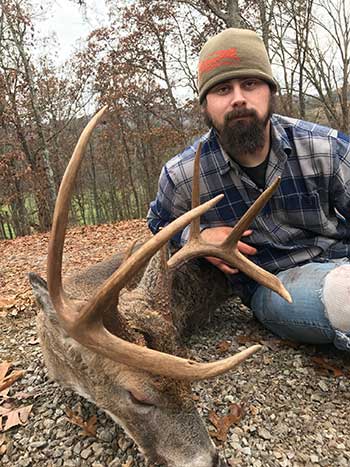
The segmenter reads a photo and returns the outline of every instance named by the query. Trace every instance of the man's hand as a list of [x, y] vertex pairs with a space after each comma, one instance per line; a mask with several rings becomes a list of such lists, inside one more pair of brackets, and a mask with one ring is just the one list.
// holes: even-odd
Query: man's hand
[[[218, 244], [224, 241], [231, 232], [233, 228], [225, 226], [220, 227], [216, 227], [206, 229], [201, 232], [202, 239], [206, 241], [213, 244]], [[208, 261], [214, 265], [225, 274], [235, 274], [239, 272], [239, 270], [231, 267], [226, 263], [222, 260], [214, 257], [205, 257], [207, 261]], [[239, 251], [246, 255], [252, 255], [256, 254], [257, 250], [255, 248], [248, 245], [243, 242], [239, 241], [237, 245]], [[242, 236], [248, 236], [252, 234], [252, 230], [246, 230]]]

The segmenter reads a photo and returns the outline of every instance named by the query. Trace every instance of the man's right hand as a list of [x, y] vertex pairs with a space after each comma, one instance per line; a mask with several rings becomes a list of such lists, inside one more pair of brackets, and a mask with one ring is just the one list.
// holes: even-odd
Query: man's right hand
[[[219, 244], [223, 242], [232, 231], [232, 227], [224, 226], [211, 228], [206, 229], [201, 232], [201, 237], [209, 243], [214, 244]], [[222, 260], [218, 258], [212, 257], [205, 257], [207, 261], [208, 261], [214, 265], [225, 274], [235, 274], [239, 272], [239, 270], [230, 266]], [[249, 255], [253, 255], [257, 253], [256, 248], [252, 247], [247, 244], [243, 242], [239, 241], [237, 244], [238, 249], [242, 254]], [[253, 230], [246, 230], [242, 236], [248, 236], [252, 234]]]

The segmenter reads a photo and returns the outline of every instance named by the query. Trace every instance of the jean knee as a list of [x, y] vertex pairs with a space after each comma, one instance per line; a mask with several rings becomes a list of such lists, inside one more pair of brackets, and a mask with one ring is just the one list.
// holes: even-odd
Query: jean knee
[[321, 298], [324, 279], [327, 275], [336, 265], [322, 263], [312, 263], [282, 272], [277, 275], [292, 296], [293, 303], [289, 304], [277, 294], [264, 287], [259, 287], [252, 299], [251, 307], [257, 319], [267, 328], [282, 338], [294, 340], [305, 343], [320, 344], [332, 343], [335, 338], [335, 331], [328, 318]]
[[288, 304], [279, 296], [265, 287], [259, 287], [252, 300], [252, 308], [257, 319], [273, 332], [282, 337], [309, 343], [333, 343], [337, 347], [344, 350], [350, 351], [350, 261], [345, 259], [328, 263], [311, 263], [282, 272], [278, 276], [292, 296], [293, 304]]
[[336, 267], [326, 276], [321, 298], [324, 305], [325, 313], [332, 327], [335, 331], [335, 338], [334, 343], [339, 349], [350, 350], [350, 264], [344, 264]]
[[[329, 323], [324, 321], [322, 316], [318, 319], [312, 321], [308, 319], [298, 318], [296, 317], [291, 319], [289, 314], [285, 315], [281, 312], [277, 318], [274, 313], [266, 312], [266, 310], [261, 308], [253, 309], [256, 319], [262, 323], [269, 330], [281, 338], [309, 344], [328, 344], [333, 342], [335, 338], [335, 333]], [[270, 311], [273, 311], [271, 306]]]

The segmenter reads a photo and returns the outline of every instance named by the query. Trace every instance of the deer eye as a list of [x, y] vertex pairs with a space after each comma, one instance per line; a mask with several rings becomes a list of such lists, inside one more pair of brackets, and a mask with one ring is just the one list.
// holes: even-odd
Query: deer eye
[[146, 399], [142, 398], [141, 397], [139, 394], [136, 395], [130, 391], [128, 391], [129, 396], [132, 403], [141, 407], [146, 407], [150, 408], [155, 406], [152, 402]]

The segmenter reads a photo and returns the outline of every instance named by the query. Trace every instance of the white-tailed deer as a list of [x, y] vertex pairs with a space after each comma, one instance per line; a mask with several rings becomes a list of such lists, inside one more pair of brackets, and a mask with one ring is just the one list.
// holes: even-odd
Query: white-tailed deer
[[[30, 279], [36, 298], [42, 309], [38, 316], [38, 330], [45, 362], [51, 376], [55, 379], [93, 402], [120, 424], [135, 441], [151, 463], [173, 467], [211, 467], [223, 465], [196, 409], [191, 394], [191, 381], [214, 377], [232, 369], [258, 350], [260, 346], [255, 345], [233, 356], [216, 362], [200, 363], [188, 360], [179, 339], [187, 327], [199, 323], [207, 313], [216, 308], [232, 293], [224, 275], [209, 263], [200, 267], [189, 259], [200, 256], [218, 256], [290, 300], [289, 294], [276, 277], [260, 269], [240, 254], [236, 246], [241, 235], [273, 192], [275, 185], [262, 195], [237, 225], [228, 240], [219, 247], [202, 243], [199, 233], [199, 216], [216, 204], [220, 196], [199, 206], [199, 149], [196, 159], [193, 187], [193, 209], [166, 227], [135, 251], [130, 251], [122, 262], [120, 254], [83, 272], [62, 282], [62, 254], [69, 207], [74, 182], [89, 136], [106, 109], [102, 109], [86, 127], [80, 138], [62, 181], [57, 200], [48, 252], [47, 283], [36, 274], [30, 273]], [[191, 221], [191, 238], [188, 244], [170, 258], [170, 268], [166, 263], [164, 245]], [[146, 269], [137, 285], [131, 290], [125, 288], [147, 264]]]

